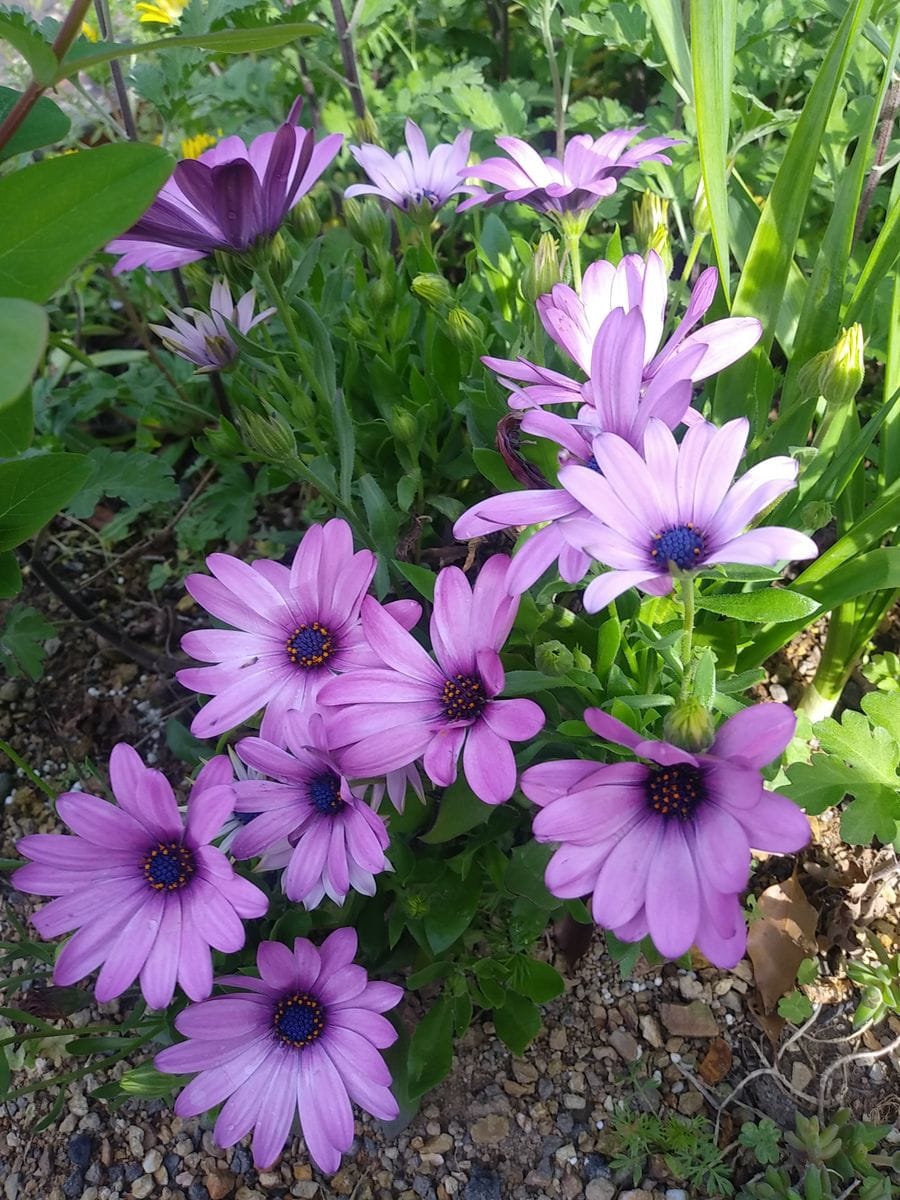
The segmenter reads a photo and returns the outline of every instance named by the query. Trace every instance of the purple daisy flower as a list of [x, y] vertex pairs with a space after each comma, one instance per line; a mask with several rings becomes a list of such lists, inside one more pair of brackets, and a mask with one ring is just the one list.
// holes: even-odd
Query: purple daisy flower
[[260, 738], [245, 738], [238, 743], [237, 752], [246, 764], [273, 780], [240, 780], [234, 785], [236, 812], [252, 814], [248, 824], [233, 838], [232, 853], [239, 859], [253, 858], [272, 850], [286, 839], [291, 849], [282, 883], [287, 897], [313, 910], [325, 896], [342, 905], [350, 889], [372, 896], [376, 889], [374, 875], [391, 868], [384, 854], [390, 840], [383, 819], [351, 788], [342, 765], [343, 753], [330, 747], [322, 717], [316, 712], [307, 721], [295, 713], [286, 722], [287, 751]]
[[151, 270], [163, 270], [196, 261], [217, 250], [238, 253], [248, 250], [256, 241], [274, 236], [291, 209], [308, 192], [340, 150], [344, 135], [330, 134], [317, 143], [312, 131], [297, 127], [302, 101], [297, 99], [279, 130], [259, 134], [248, 147], [239, 136], [227, 137], [195, 159], [181, 160], [146, 213], [125, 233], [108, 244], [106, 251], [122, 255], [114, 269], [114, 274], [144, 266]]
[[251, 288], [235, 305], [227, 281], [217, 280], [212, 286], [209, 313], [191, 307], [185, 308], [180, 315], [169, 310], [165, 311], [174, 328], [150, 324], [149, 328], [157, 334], [169, 350], [197, 366], [200, 374], [220, 370], [233, 362], [238, 357], [238, 348], [228, 328], [229, 323], [244, 335], [274, 314], [276, 309], [271, 307], [254, 316], [255, 292]]
[[232, 1146], [253, 1130], [252, 1148], [255, 1165], [262, 1170], [274, 1164], [288, 1140], [297, 1114], [309, 1154], [321, 1171], [335, 1173], [354, 1138], [352, 1103], [379, 1119], [390, 1120], [398, 1115], [398, 1106], [390, 1090], [391, 1076], [380, 1052], [394, 1043], [398, 1033], [382, 1013], [399, 1004], [403, 989], [389, 983], [369, 980], [365, 970], [352, 962], [358, 946], [355, 930], [342, 927], [329, 935], [318, 950], [308, 939], [296, 938], [292, 951], [278, 942], [262, 942], [256, 954], [260, 978], [240, 975], [223, 976], [216, 982], [239, 990], [187, 1008], [175, 1018], [176, 1028], [189, 1040], [163, 1049], [154, 1059], [157, 1069], [169, 1073], [200, 1072], [178, 1095], [174, 1111], [181, 1117], [195, 1116], [222, 1104], [212, 1135], [223, 1149]]
[[[214, 578], [194, 573], [184, 581], [189, 594], [214, 617], [236, 628], [188, 631], [180, 643], [187, 654], [215, 666], [183, 669], [176, 674], [183, 686], [213, 698], [200, 709], [190, 728], [197, 737], [210, 738], [231, 729], [265, 707], [260, 733], [267, 741], [285, 745], [287, 711], [310, 709], [322, 684], [335, 673], [378, 664], [359, 625], [360, 606], [377, 567], [374, 555], [366, 549], [354, 553], [350, 526], [335, 518], [324, 525], [311, 525], [301, 540], [290, 568], [271, 560], [258, 560], [249, 565], [230, 555], [217, 553], [205, 560]], [[406, 628], [414, 624], [422, 609], [413, 601], [397, 601], [384, 606], [391, 620]]]
[[510, 742], [530, 739], [542, 728], [545, 717], [539, 706], [528, 699], [495, 700], [506, 680], [499, 654], [512, 626], [518, 606], [505, 587], [509, 558], [496, 554], [483, 565], [473, 588], [458, 567], [446, 567], [437, 576], [430, 632], [437, 663], [369, 597], [362, 606], [364, 634], [384, 666], [376, 670], [364, 670], [330, 681], [319, 694], [320, 705], [340, 706], [328, 721], [330, 734], [348, 744], [341, 757], [344, 770], [352, 776], [378, 775], [404, 766], [423, 756], [423, 768], [433, 783], [444, 788], [455, 780], [460, 752], [466, 778], [474, 793], [487, 804], [500, 804], [510, 797], [516, 785], [516, 766]]
[[544, 874], [548, 890], [562, 899], [592, 894], [593, 919], [624, 941], [637, 941], [649, 933], [661, 955], [676, 959], [696, 944], [712, 964], [725, 968], [734, 966], [746, 948], [746, 929], [739, 898], [749, 882], [750, 848], [780, 853], [794, 852], [808, 843], [810, 832], [806, 816], [789, 798], [765, 790], [759, 769], [780, 756], [794, 733], [796, 717], [784, 704], [760, 704], [745, 709], [724, 722], [707, 752], [693, 754], [664, 741], [650, 740], [598, 709], [587, 709], [584, 720], [602, 739], [625, 746], [652, 765], [633, 762], [604, 764], [583, 760], [549, 762], [530, 767], [523, 774], [520, 785], [526, 796], [541, 807], [532, 825], [537, 841], [560, 843]]
[[578, 540], [590, 555], [613, 569], [591, 581], [584, 594], [585, 609], [596, 612], [633, 585], [654, 596], [671, 592], [674, 574], [716, 564], [745, 563], [764, 565], [815, 557], [819, 551], [812, 539], [792, 529], [773, 525], [744, 532], [752, 519], [796, 483], [798, 464], [794, 459], [780, 455], [759, 463], [734, 482], [735, 471], [743, 454], [750, 422], [740, 417], [719, 428], [705, 422], [689, 427], [680, 446], [662, 421], [650, 419], [644, 441], [644, 457], [616, 434], [601, 433], [592, 442], [599, 473], [582, 466], [563, 466], [558, 476], [565, 490], [592, 514]]
[[382, 148], [372, 144], [348, 147], [352, 155], [371, 180], [371, 184], [355, 184], [346, 189], [345, 196], [373, 195], [385, 199], [404, 211], [422, 206], [428, 211], [438, 211], [454, 194], [471, 193], [476, 190], [459, 183], [468, 158], [472, 131], [464, 130], [449, 144], [439, 144], [430, 154], [422, 131], [416, 123], [408, 119], [405, 126], [405, 136], [408, 148], [392, 156]]
[[26, 836], [17, 843], [18, 851], [32, 861], [15, 872], [11, 881], [22, 891], [57, 897], [32, 916], [32, 923], [44, 939], [77, 930], [58, 955], [53, 982], [70, 986], [101, 967], [94, 994], [102, 1003], [121, 995], [140, 974], [140, 988], [150, 1009], [163, 1009], [171, 1002], [177, 981], [192, 1000], [203, 1000], [212, 991], [211, 947], [229, 954], [241, 950], [245, 940], [242, 918], [261, 917], [268, 909], [265, 894], [235, 872], [222, 852], [211, 844], [232, 809], [233, 795], [224, 780], [221, 761], [213, 760], [200, 774], [190, 794], [185, 824], [170, 785], [161, 772], [146, 767], [132, 747], [119, 743], [110, 757], [110, 783], [118, 805], [84, 793], [68, 792], [57, 799], [57, 813], [75, 836], [44, 834]]
[[625, 148], [642, 129], [613, 130], [596, 139], [587, 134], [576, 135], [566, 143], [562, 161], [550, 156], [543, 157], [528, 144], [514, 137], [498, 137], [495, 143], [510, 156], [490, 158], [460, 172], [463, 178], [469, 177], [498, 186], [499, 192], [490, 193], [482, 189], [459, 206], [459, 211], [481, 204], [489, 205], [504, 201], [516, 201], [548, 215], [590, 213], [601, 199], [614, 193], [619, 180], [630, 170], [648, 160], [670, 165], [671, 161], [662, 151], [678, 143], [677, 139], [655, 137], [639, 142], [630, 149]]

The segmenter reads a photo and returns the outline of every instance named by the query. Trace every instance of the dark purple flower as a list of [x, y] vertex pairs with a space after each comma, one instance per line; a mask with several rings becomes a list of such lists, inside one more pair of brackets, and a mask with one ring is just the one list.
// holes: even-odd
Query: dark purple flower
[[163, 1049], [154, 1060], [158, 1069], [167, 1073], [200, 1072], [176, 1099], [175, 1110], [180, 1117], [194, 1116], [221, 1105], [212, 1136], [223, 1149], [232, 1146], [253, 1130], [252, 1148], [255, 1165], [262, 1170], [274, 1164], [288, 1140], [297, 1114], [309, 1154], [321, 1171], [335, 1173], [354, 1136], [352, 1102], [379, 1119], [392, 1120], [399, 1110], [390, 1089], [391, 1075], [379, 1051], [393, 1045], [398, 1033], [382, 1013], [398, 1005], [403, 991], [393, 984], [369, 980], [365, 970], [352, 962], [358, 946], [355, 930], [343, 927], [330, 934], [319, 949], [303, 937], [295, 939], [292, 951], [278, 942], [262, 941], [256, 955], [260, 978], [230, 974], [215, 981], [238, 990], [189, 1007], [176, 1017], [175, 1026], [189, 1040]]
[[58, 955], [53, 980], [59, 985], [72, 985], [100, 966], [95, 994], [102, 1003], [122, 994], [140, 974], [141, 990], [150, 1008], [163, 1009], [171, 1002], [177, 981], [192, 1000], [208, 997], [212, 988], [211, 947], [229, 954], [241, 949], [245, 940], [242, 918], [261, 917], [267, 910], [266, 896], [235, 872], [223, 853], [211, 844], [232, 810], [233, 794], [225, 779], [231, 768], [221, 755], [201, 771], [189, 797], [185, 825], [170, 784], [159, 771], [146, 768], [132, 747], [121, 743], [112, 750], [109, 779], [118, 805], [81, 792], [64, 793], [57, 801], [57, 813], [75, 835], [37, 834], [20, 839], [16, 848], [32, 861], [14, 873], [12, 881], [19, 890], [59, 897], [34, 914], [31, 921], [43, 938], [78, 930]]
[[369, 177], [371, 184], [355, 184], [346, 189], [345, 195], [349, 198], [361, 195], [372, 195], [384, 198], [402, 210], [422, 208], [435, 211], [442, 207], [452, 195], [473, 192], [474, 188], [464, 186], [459, 179], [468, 159], [471, 130], [462, 131], [451, 144], [439, 144], [430, 154], [422, 131], [414, 121], [406, 120], [405, 133], [408, 150], [402, 150], [393, 156], [377, 145], [349, 146], [350, 152]]
[[[335, 673], [376, 664], [359, 624], [360, 605], [375, 572], [375, 556], [366, 549], [354, 553], [351, 529], [345, 521], [336, 518], [323, 525], [311, 525], [301, 540], [290, 568], [271, 560], [256, 560], [251, 566], [232, 556], [219, 553], [209, 556], [207, 564], [214, 578], [195, 573], [185, 580], [188, 592], [214, 617], [237, 628], [190, 631], [181, 641], [185, 652], [213, 666], [180, 670], [177, 677], [183, 686], [213, 697], [195, 717], [190, 728], [197, 737], [211, 738], [233, 728], [265, 707], [260, 733], [268, 740], [284, 746], [286, 714], [291, 710], [310, 712], [320, 686]], [[414, 624], [422, 609], [412, 601], [396, 601], [385, 610], [405, 627]]]
[[595, 613], [632, 585], [654, 596], [672, 591], [673, 571], [684, 572], [715, 564], [746, 563], [774, 566], [777, 562], [816, 557], [818, 549], [809, 537], [786, 527], [764, 526], [745, 532], [751, 520], [796, 483], [798, 462], [785, 456], [772, 457], [751, 468], [735, 483], [734, 476], [748, 437], [749, 422], [741, 417], [719, 428], [705, 422], [689, 427], [680, 446], [663, 422], [651, 419], [645, 436], [643, 457], [622, 438], [610, 433], [599, 434], [592, 443], [599, 472], [580, 466], [565, 466], [558, 473], [563, 488], [592, 515], [579, 533], [570, 533], [592, 557], [614, 569], [592, 580], [584, 594], [585, 609]]
[[330, 735], [347, 746], [340, 759], [349, 776], [380, 775], [423, 757], [424, 770], [434, 784], [444, 787], [455, 781], [460, 752], [466, 778], [474, 793], [488, 805], [507, 801], [516, 786], [516, 766], [510, 742], [533, 738], [545, 721], [540, 706], [527, 699], [495, 700], [504, 687], [504, 672], [498, 652], [509, 634], [519, 603], [508, 595], [505, 581], [509, 559], [496, 554], [483, 565], [473, 588], [458, 567], [444, 568], [437, 577], [430, 631], [437, 662], [369, 597], [362, 606], [363, 629], [373, 651], [385, 665], [380, 669], [359, 671], [328, 683], [319, 694], [319, 704], [334, 708], [334, 716], [326, 714]]
[[244, 763], [271, 778], [239, 780], [234, 786], [236, 812], [252, 814], [232, 842], [232, 854], [241, 859], [258, 857], [287, 841], [290, 852], [282, 882], [287, 898], [304, 903], [311, 910], [326, 896], [341, 905], [351, 889], [370, 896], [376, 894], [375, 875], [391, 867], [383, 853], [390, 841], [384, 822], [350, 786], [343, 767], [341, 750], [331, 750], [322, 718], [316, 712], [306, 721], [298, 714], [291, 714], [286, 724], [287, 751], [260, 738], [245, 738], [238, 743], [237, 751]]
[[676, 959], [696, 944], [711, 962], [723, 968], [734, 967], [746, 948], [746, 930], [739, 898], [749, 882], [750, 847], [780, 853], [797, 851], [810, 840], [808, 819], [789, 798], [765, 790], [759, 768], [780, 756], [793, 734], [797, 718], [784, 704], [761, 704], [743, 710], [723, 723], [708, 751], [693, 754], [664, 741], [650, 740], [598, 709], [587, 709], [584, 720], [602, 739], [625, 746], [652, 765], [633, 762], [602, 764], [587, 760], [545, 762], [527, 769], [520, 780], [523, 793], [542, 808], [533, 821], [537, 841], [560, 843], [544, 875], [549, 891], [563, 899], [591, 894], [593, 918], [624, 941], [636, 941], [649, 934], [662, 955]]
[[601, 199], [614, 193], [619, 180], [630, 170], [646, 161], [672, 162], [662, 151], [678, 143], [677, 139], [657, 137], [639, 142], [629, 150], [625, 148], [641, 130], [612, 130], [595, 140], [588, 134], [577, 135], [566, 143], [562, 162], [551, 156], [542, 157], [528, 144], [514, 137], [498, 137], [495, 142], [510, 156], [489, 158], [462, 171], [461, 178], [473, 178], [496, 186], [501, 190], [491, 193], [483, 190], [460, 205], [459, 211], [481, 204], [494, 204], [505, 200], [523, 203], [542, 213], [556, 215], [591, 212]]
[[196, 261], [218, 250], [238, 253], [275, 234], [294, 205], [308, 192], [340, 150], [344, 135], [330, 134], [317, 143], [312, 131], [297, 127], [302, 103], [298, 98], [279, 130], [261, 134], [247, 147], [241, 137], [229, 136], [195, 159], [182, 159], [146, 213], [127, 231], [106, 246], [108, 252], [123, 255], [113, 269], [117, 273], [143, 266], [153, 270], [163, 270]]

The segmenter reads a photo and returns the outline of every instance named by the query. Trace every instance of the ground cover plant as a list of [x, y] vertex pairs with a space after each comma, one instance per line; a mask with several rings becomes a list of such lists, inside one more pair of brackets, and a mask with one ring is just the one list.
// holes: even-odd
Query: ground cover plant
[[[180, 698], [153, 753], [92, 727], [62, 781], [48, 782], [13, 728], [0, 749], [47, 801], [2, 861], [12, 890], [28, 896], [27, 923], [7, 908], [1, 1085], [9, 1102], [48, 1088], [60, 1114], [69, 1084], [102, 1075], [91, 1095], [110, 1103], [164, 1098], [181, 1118], [206, 1114], [220, 1148], [248, 1137], [257, 1169], [275, 1165], [296, 1130], [317, 1170], [333, 1175], [355, 1140], [354, 1109], [400, 1128], [449, 1073], [456, 1042], [481, 1022], [518, 1056], [541, 1030], [541, 1006], [566, 992], [543, 936], [576, 960], [596, 926], [623, 974], [667, 961], [732, 970], [750, 955], [761, 1026], [776, 1048], [765, 1075], [820, 1016], [825, 978], [843, 980], [849, 1033], [876, 1039], [823, 1067], [818, 1095], [787, 1083], [812, 1112], [784, 1135], [726, 1113], [747, 1081], [715, 1099], [716, 1126], [640, 1104], [613, 1112], [613, 1164], [637, 1185], [654, 1157], [698, 1195], [795, 1196], [894, 1195], [900, 1175], [883, 1127], [840, 1110], [839, 1068], [898, 1057], [898, 943], [888, 908], [898, 880], [900, 700], [896, 686], [900, 429], [899, 33], [889, 4], [729, 0], [355, 5], [198, 0], [120, 7], [77, 1], [43, 16], [0, 10], [0, 34], [16, 86], [0, 90], [0, 593], [7, 599], [0, 658], [9, 678], [39, 682], [57, 632], [40, 605], [51, 594], [121, 655], [181, 685]], [[117, 617], [113, 578], [144, 556], [153, 561], [140, 585], [182, 614], [176, 637], [140, 636]], [[853, 864], [839, 939], [833, 878], [805, 866], [824, 854]], [[107, 595], [100, 615], [68, 565], [96, 554]], [[58, 1037], [63, 1059], [32, 1082], [14, 1076]], [[74, 1032], [64, 1016], [93, 1002], [111, 1007]]]

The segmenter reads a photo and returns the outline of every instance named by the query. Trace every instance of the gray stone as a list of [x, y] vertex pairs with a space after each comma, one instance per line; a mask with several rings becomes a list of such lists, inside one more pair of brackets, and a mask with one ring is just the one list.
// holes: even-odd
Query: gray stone
[[82, 1170], [75, 1168], [65, 1181], [62, 1187], [63, 1193], [67, 1200], [75, 1200], [75, 1198], [80, 1197], [83, 1190], [83, 1175]]
[[412, 1185], [413, 1191], [424, 1200], [434, 1200], [435, 1192], [431, 1182], [427, 1177], [418, 1174], [413, 1177]]
[[90, 1184], [99, 1184], [101, 1177], [101, 1167], [99, 1163], [93, 1162], [85, 1172], [85, 1181]]
[[151, 1195], [155, 1188], [155, 1181], [151, 1175], [144, 1174], [133, 1182], [131, 1190], [135, 1200], [144, 1200]]
[[230, 1169], [237, 1175], [241, 1176], [249, 1174], [252, 1170], [252, 1160], [249, 1152], [245, 1147], [239, 1146], [234, 1149], [229, 1165]]
[[92, 1155], [93, 1145], [91, 1137], [85, 1133], [78, 1133], [69, 1138], [67, 1150], [69, 1159], [75, 1167], [84, 1169], [89, 1165]]
[[641, 1051], [636, 1039], [625, 1029], [620, 1027], [614, 1030], [609, 1037], [610, 1044], [619, 1056], [627, 1063], [633, 1063], [639, 1059]]
[[181, 1166], [181, 1159], [177, 1154], [169, 1152], [163, 1159], [163, 1163], [169, 1175], [174, 1177], [180, 1170]]
[[8, 1175], [4, 1183], [4, 1194], [7, 1200], [16, 1200], [19, 1192], [20, 1178], [20, 1172], [15, 1172]]
[[209, 1194], [205, 1186], [199, 1180], [195, 1180], [189, 1187], [187, 1192], [188, 1200], [209, 1200]]
[[586, 1200], [612, 1200], [616, 1193], [616, 1187], [610, 1179], [604, 1178], [595, 1178], [588, 1183], [585, 1192], [585, 1196]]
[[124, 1165], [124, 1177], [126, 1182], [131, 1183], [143, 1174], [140, 1163], [129, 1163]]
[[612, 1174], [607, 1160], [603, 1155], [595, 1153], [590, 1153], [585, 1156], [583, 1167], [583, 1176], [586, 1182], [600, 1179], [606, 1180], [611, 1179]]
[[476, 1165], [472, 1170], [469, 1181], [463, 1192], [463, 1200], [502, 1200], [501, 1182], [498, 1176], [492, 1171]]

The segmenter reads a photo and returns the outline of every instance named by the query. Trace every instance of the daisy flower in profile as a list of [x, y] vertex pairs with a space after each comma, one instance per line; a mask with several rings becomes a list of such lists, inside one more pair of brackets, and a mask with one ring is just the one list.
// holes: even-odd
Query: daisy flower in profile
[[352, 961], [357, 949], [357, 934], [349, 927], [331, 933], [318, 949], [304, 937], [295, 939], [292, 951], [278, 942], [262, 942], [257, 952], [258, 977], [239, 975], [221, 977], [216, 983], [238, 989], [184, 1009], [174, 1023], [187, 1040], [162, 1050], [153, 1060], [160, 1071], [175, 1074], [199, 1072], [176, 1099], [175, 1112], [182, 1117], [195, 1116], [222, 1104], [212, 1135], [219, 1146], [229, 1148], [253, 1130], [252, 1153], [257, 1169], [271, 1167], [287, 1143], [297, 1114], [309, 1154], [319, 1170], [334, 1174], [354, 1138], [353, 1103], [380, 1120], [392, 1120], [399, 1108], [390, 1090], [391, 1076], [380, 1051], [394, 1044], [398, 1032], [382, 1014], [399, 1004], [403, 989], [389, 983], [369, 980], [366, 971]]
[[439, 144], [430, 154], [422, 131], [414, 121], [406, 120], [405, 137], [408, 149], [399, 151], [394, 157], [376, 145], [349, 146], [350, 152], [372, 182], [368, 184], [355, 184], [346, 189], [345, 196], [350, 198], [362, 195], [372, 195], [385, 199], [403, 211], [420, 210], [431, 215], [444, 205], [452, 195], [474, 192], [474, 188], [463, 185], [459, 179], [468, 159], [471, 131], [463, 130], [451, 144]]
[[575, 135], [565, 146], [562, 161], [552, 156], [542, 156], [528, 144], [514, 137], [498, 137], [495, 142], [509, 156], [489, 158], [460, 172], [462, 176], [495, 185], [500, 189], [493, 193], [482, 189], [459, 206], [460, 211], [481, 204], [489, 205], [504, 201], [516, 201], [543, 213], [556, 217], [590, 213], [603, 198], [614, 193], [621, 178], [630, 170], [649, 160], [670, 165], [671, 160], [661, 152], [679, 143], [677, 139], [655, 137], [638, 142], [628, 150], [628, 145], [641, 130], [612, 130], [596, 139], [587, 134]]
[[430, 630], [436, 663], [411, 635], [400, 628], [370, 597], [362, 605], [364, 635], [384, 666], [352, 673], [331, 681], [319, 692], [319, 704], [336, 710], [325, 716], [330, 735], [347, 745], [340, 758], [344, 769], [351, 776], [379, 775], [414, 762], [422, 755], [424, 771], [436, 786], [447, 787], [456, 779], [458, 758], [462, 752], [465, 777], [476, 796], [487, 804], [500, 804], [511, 797], [516, 783], [516, 766], [510, 742], [531, 739], [545, 723], [540, 706], [527, 699], [497, 700], [506, 680], [498, 651], [507, 639], [519, 604], [506, 591], [507, 556], [495, 555], [482, 566], [473, 588], [458, 567], [446, 567], [437, 576]]
[[771, 526], [745, 531], [751, 520], [796, 483], [798, 463], [787, 456], [774, 457], [755, 465], [735, 482], [734, 475], [745, 448], [750, 422], [741, 417], [719, 428], [705, 422], [689, 427], [680, 445], [661, 421], [650, 419], [645, 437], [643, 457], [621, 437], [603, 432], [592, 441], [598, 472], [582, 466], [563, 466], [558, 475], [563, 488], [592, 514], [580, 536], [581, 545], [593, 557], [613, 569], [590, 582], [583, 596], [586, 611], [597, 612], [632, 585], [653, 596], [671, 592], [674, 574], [716, 564], [743, 563], [773, 566], [779, 562], [816, 557], [818, 550], [811, 538], [787, 527]]
[[[290, 567], [265, 558], [248, 564], [233, 556], [217, 552], [206, 560], [213, 577], [192, 573], [184, 583], [191, 596], [214, 617], [234, 628], [189, 631], [182, 639], [182, 649], [196, 659], [215, 665], [181, 670], [176, 675], [183, 686], [213, 698], [202, 707], [192, 722], [191, 731], [200, 738], [216, 737], [265, 708], [260, 736], [279, 745], [285, 745], [287, 712], [291, 710], [309, 711], [322, 684], [335, 673], [377, 664], [360, 626], [360, 607], [375, 572], [375, 557], [368, 549], [354, 552], [350, 526], [337, 518], [324, 525], [311, 525], [301, 540]], [[420, 606], [412, 601], [397, 601], [385, 606], [390, 619], [411, 626], [419, 618]]]
[[233, 954], [245, 944], [242, 919], [263, 916], [268, 901], [262, 892], [236, 873], [222, 852], [211, 844], [231, 811], [234, 795], [223, 779], [222, 764], [214, 761], [202, 771], [189, 796], [185, 823], [168, 780], [158, 771], [146, 767], [132, 747], [119, 743], [110, 757], [110, 782], [117, 804], [81, 792], [60, 795], [56, 811], [74, 835], [38, 834], [20, 839], [16, 848], [31, 861], [13, 874], [12, 884], [22, 891], [57, 897], [32, 916], [32, 923], [44, 939], [77, 930], [57, 957], [53, 981], [63, 986], [75, 983], [100, 967], [94, 994], [101, 1003], [119, 996], [140, 976], [140, 989], [150, 1009], [163, 1009], [171, 1002], [177, 982], [194, 1001], [206, 998], [212, 989], [211, 948]]
[[308, 192], [340, 150], [343, 134], [328, 135], [317, 143], [312, 131], [297, 127], [301, 105], [298, 98], [280, 128], [257, 136], [248, 147], [239, 136], [228, 136], [195, 158], [182, 159], [145, 214], [127, 231], [107, 245], [106, 251], [121, 256], [113, 269], [115, 274], [143, 266], [151, 270], [162, 270], [194, 262], [215, 252], [241, 253], [275, 234], [293, 207]]
[[746, 946], [746, 929], [739, 897], [749, 884], [750, 848], [780, 853], [796, 852], [810, 840], [807, 817], [788, 797], [765, 790], [759, 769], [781, 755], [794, 733], [796, 718], [786, 705], [766, 703], [746, 708], [723, 723], [707, 751], [694, 754], [667, 742], [650, 740], [598, 709], [585, 710], [585, 721], [601, 739], [626, 747], [648, 763], [630, 762], [603, 764], [586, 760], [554, 761], [527, 768], [519, 784], [527, 797], [541, 807], [532, 824], [537, 841], [559, 843], [544, 875], [547, 888], [560, 899], [591, 895], [594, 920], [624, 941], [638, 941], [649, 933], [658, 951], [667, 958], [677, 958], [695, 944], [714, 965], [728, 969], [740, 961]]
[[376, 893], [375, 875], [391, 867], [384, 854], [390, 841], [384, 821], [351, 787], [342, 768], [342, 753], [331, 750], [322, 717], [316, 712], [307, 719], [292, 713], [286, 724], [287, 750], [259, 738], [244, 738], [237, 744], [237, 753], [246, 765], [270, 778], [239, 780], [234, 786], [236, 812], [252, 814], [246, 826], [237, 833], [230, 849], [238, 859], [258, 857], [276, 848], [283, 850], [285, 839], [291, 851], [282, 882], [287, 897], [313, 910], [325, 896], [342, 905], [350, 889], [372, 896]]
[[243, 336], [275, 313], [275, 307], [268, 308], [254, 316], [255, 292], [251, 288], [235, 305], [228, 283], [218, 279], [212, 286], [209, 313], [190, 307], [184, 309], [181, 315], [165, 310], [172, 327], [151, 324], [149, 328], [157, 334], [169, 350], [197, 366], [199, 373], [207, 373], [228, 367], [238, 356], [238, 348], [228, 328], [230, 322]]

